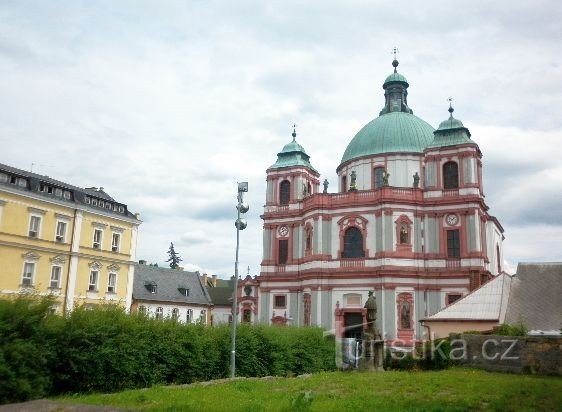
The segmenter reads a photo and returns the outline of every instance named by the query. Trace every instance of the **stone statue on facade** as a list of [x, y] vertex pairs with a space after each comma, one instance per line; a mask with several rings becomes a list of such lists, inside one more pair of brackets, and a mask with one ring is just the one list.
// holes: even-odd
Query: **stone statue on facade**
[[410, 303], [406, 300], [402, 301], [400, 317], [401, 317], [401, 327], [404, 329], [409, 329], [411, 328]]
[[383, 349], [384, 343], [378, 330], [376, 325], [377, 309], [376, 299], [373, 291], [369, 291], [369, 296], [364, 306], [366, 312], [367, 327], [362, 336], [362, 356], [360, 362], [360, 369], [374, 371], [383, 371]]
[[389, 179], [390, 175], [385, 169], [383, 176], [383, 186], [389, 186]]
[[323, 193], [328, 193], [328, 187], [329, 183], [327, 179], [325, 179], [323, 183], [323, 188], [324, 186]]
[[413, 187], [415, 188], [419, 188], [420, 177], [417, 171], [413, 176]]
[[353, 171], [351, 173], [351, 178], [350, 189], [348, 190], [352, 191], [356, 191], [357, 190], [356, 183], [356, 177], [357, 179], [356, 173], [357, 172]]
[[364, 306], [365, 309], [367, 309], [367, 318], [368, 330], [370, 330], [371, 329], [371, 325], [374, 325], [376, 320], [377, 312], [376, 297], [375, 299], [373, 291], [369, 291], [369, 296]]

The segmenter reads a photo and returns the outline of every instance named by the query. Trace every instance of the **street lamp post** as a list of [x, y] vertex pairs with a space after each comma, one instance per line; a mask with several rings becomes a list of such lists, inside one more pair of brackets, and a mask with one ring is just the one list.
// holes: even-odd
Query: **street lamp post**
[[232, 334], [231, 365], [231, 378], [235, 378], [235, 366], [236, 344], [236, 332], [238, 313], [237, 291], [238, 289], [238, 274], [239, 252], [239, 232], [247, 227], [247, 223], [245, 219], [241, 219], [241, 215], [246, 213], [249, 209], [249, 205], [243, 202], [243, 193], [248, 191], [248, 182], [238, 182], [237, 208], [237, 219], [235, 223], [236, 229], [236, 255], [235, 266], [234, 289], [232, 312]]

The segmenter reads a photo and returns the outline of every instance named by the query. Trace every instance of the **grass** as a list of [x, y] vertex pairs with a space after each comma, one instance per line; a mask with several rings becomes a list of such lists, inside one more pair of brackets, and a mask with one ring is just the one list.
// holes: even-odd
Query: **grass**
[[336, 372], [316, 374], [310, 377], [261, 379], [253, 378], [210, 384], [195, 384], [187, 386], [154, 387], [142, 390], [131, 390], [113, 394], [100, 394], [58, 398], [60, 402], [76, 404], [106, 405], [135, 410], [160, 411], [307, 411], [423, 410], [442, 411], [487, 410], [515, 411], [532, 410], [562, 410], [562, 378], [494, 373], [467, 369], [450, 369], [445, 371], [419, 372], [392, 371], [380, 373]]

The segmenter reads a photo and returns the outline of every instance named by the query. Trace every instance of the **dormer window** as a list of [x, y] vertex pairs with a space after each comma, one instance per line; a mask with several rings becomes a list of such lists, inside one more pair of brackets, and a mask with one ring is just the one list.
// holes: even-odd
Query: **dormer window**
[[8, 181], [8, 175], [4, 173], [0, 173], [0, 182], [5, 183]]
[[91, 202], [91, 201], [90, 197], [85, 197], [84, 200], [85, 204], [90, 204]]
[[187, 297], [189, 296], [189, 289], [185, 287], [179, 287], [178, 290], [181, 295]]
[[157, 293], [157, 284], [154, 282], [148, 282], [144, 284], [146, 288], [150, 293], [155, 294]]
[[119, 206], [119, 211], [120, 213], [124, 213], [124, 206]]
[[94, 206], [97, 206], [98, 204], [98, 200], [94, 198], [94, 199], [91, 200], [91, 204]]

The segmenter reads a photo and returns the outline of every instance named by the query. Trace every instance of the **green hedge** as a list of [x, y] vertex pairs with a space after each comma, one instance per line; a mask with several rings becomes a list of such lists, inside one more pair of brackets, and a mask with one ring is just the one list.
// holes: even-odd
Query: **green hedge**
[[[93, 310], [78, 308], [66, 317], [49, 314], [49, 309], [53, 302], [48, 298], [39, 299], [23, 296], [13, 300], [0, 300], [0, 403], [20, 401], [65, 393], [110, 392], [159, 384], [180, 384], [228, 377], [230, 369], [231, 327], [225, 326], [211, 328], [198, 325], [185, 325], [169, 320], [154, 320], [141, 315], [128, 315], [116, 306], [103, 305]], [[237, 336], [237, 376], [293, 375], [335, 369], [333, 341], [327, 340], [320, 328], [306, 328], [239, 325]]]

